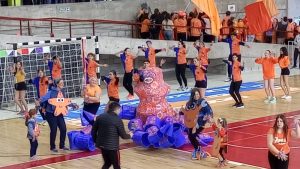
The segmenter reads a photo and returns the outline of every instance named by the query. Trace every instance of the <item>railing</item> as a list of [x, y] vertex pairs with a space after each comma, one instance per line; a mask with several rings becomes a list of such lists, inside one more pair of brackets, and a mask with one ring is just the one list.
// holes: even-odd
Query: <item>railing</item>
[[[48, 36], [53, 37], [58, 34], [62, 37], [64, 36], [68, 37], [89, 36], [93, 36], [97, 35], [104, 36], [127, 37], [135, 38], [139, 38], [139, 32], [141, 24], [134, 21], [115, 21], [111, 20], [91, 19], [79, 19], [57, 18], [30, 18], [12, 17], [8, 17], [0, 16], [0, 34], [7, 34], [35, 36]], [[246, 28], [240, 28], [236, 27], [234, 29], [243, 30], [243, 39], [247, 38], [247, 32], [248, 32]], [[211, 28], [204, 28], [208, 30]], [[192, 26], [187, 28], [193, 28]], [[152, 26], [156, 24], [152, 24]]]

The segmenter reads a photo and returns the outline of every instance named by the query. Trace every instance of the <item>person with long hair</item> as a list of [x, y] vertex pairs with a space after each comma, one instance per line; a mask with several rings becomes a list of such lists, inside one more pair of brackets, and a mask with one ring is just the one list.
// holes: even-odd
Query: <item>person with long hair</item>
[[150, 22], [149, 17], [147, 13], [144, 13], [141, 18], [141, 33], [140, 35], [142, 39], [146, 39], [150, 38], [150, 28], [151, 20]]
[[123, 84], [124, 88], [128, 91], [129, 95], [128, 93], [127, 99], [130, 100], [134, 99], [134, 93], [132, 84], [133, 78], [132, 80], [133, 74], [134, 64], [133, 60], [138, 57], [137, 56], [132, 54], [132, 53], [129, 48], [125, 48], [124, 50], [117, 53], [116, 56], [120, 57], [124, 70]]
[[[58, 114], [58, 115], [54, 113], [56, 108], [56, 106], [51, 105], [48, 101], [53, 98], [57, 98], [59, 94], [62, 94], [62, 97], [66, 96], [64, 92], [64, 81], [61, 79], [55, 79], [54, 82], [54, 86], [48, 91], [46, 95], [40, 98], [39, 102], [41, 106], [45, 109], [46, 119], [49, 125], [50, 129], [50, 149], [51, 153], [56, 153], [59, 151], [56, 149], [55, 140], [56, 140], [57, 128], [59, 128], [60, 132], [60, 139], [59, 148], [62, 150], [70, 150], [65, 145], [66, 132], [67, 132], [65, 120], [63, 114]], [[79, 106], [73, 106], [76, 104], [71, 104], [68, 106], [77, 107]]]
[[[298, 57], [300, 54], [300, 26], [298, 26], [298, 29], [297, 27], [296, 32], [297, 32], [294, 40], [295, 49], [294, 50], [293, 65], [292, 69], [297, 68]], [[299, 62], [299, 70], [300, 68], [300, 61]], [[300, 60], [300, 58], [298, 59]]]
[[[38, 76], [33, 79], [31, 79], [30, 78], [29, 83], [33, 84], [36, 88], [37, 94], [37, 100], [46, 95], [46, 94], [48, 90], [48, 86], [49, 82], [48, 78], [45, 74], [44, 70], [42, 69], [37, 70]], [[43, 109], [40, 107], [37, 108], [37, 109], [40, 113], [41, 116], [43, 120], [44, 121], [40, 123], [43, 124], [47, 121], [46, 120], [45, 113]]]
[[116, 72], [115, 70], [111, 70], [108, 77], [102, 76], [101, 75], [101, 80], [105, 82], [107, 86], [107, 92], [109, 100], [110, 101], [118, 102], [118, 104], [120, 100], [119, 95], [119, 77], [118, 77]]
[[169, 13], [166, 13], [164, 17], [164, 19], [162, 23], [162, 27], [164, 32], [164, 39], [167, 40], [173, 40], [173, 31], [174, 27], [173, 24], [174, 26], [172, 19], [171, 21], [171, 17]]
[[95, 54], [93, 53], [89, 53], [88, 52], [87, 57], [85, 60], [86, 66], [86, 71], [87, 69], [86, 74], [87, 74], [86, 76], [86, 80], [87, 84], [89, 82], [89, 78], [93, 77], [97, 77], [97, 68], [100, 67], [106, 67], [109, 65], [105, 64], [100, 64], [95, 61]]
[[195, 41], [200, 40], [200, 36], [202, 36], [202, 26], [201, 22], [198, 18], [197, 14], [193, 13], [191, 13], [191, 16], [192, 18], [190, 22], [190, 32], [191, 36], [190, 37], [190, 41]]
[[198, 88], [194, 88], [191, 90], [191, 94], [189, 100], [186, 104], [185, 110], [186, 108], [187, 110], [196, 108], [196, 106], [200, 106], [201, 107], [197, 117], [196, 118], [198, 119], [194, 119], [197, 121], [196, 126], [195, 126], [192, 128], [188, 128], [188, 137], [191, 143], [194, 148], [194, 150], [192, 153], [192, 159], [199, 159], [200, 157], [200, 153], [204, 151], [202, 150], [198, 140], [197, 139], [198, 135], [204, 130], [204, 126], [209, 122], [210, 123], [213, 117], [213, 111], [211, 107], [205, 99], [200, 97], [200, 91]]
[[195, 58], [193, 60], [193, 65], [189, 59], [187, 66], [189, 67], [193, 74], [195, 79], [195, 83], [194, 87], [199, 88], [200, 92], [200, 96], [201, 98], [205, 98], [205, 92], [207, 88], [207, 78], [206, 74], [207, 72], [206, 66], [202, 64], [202, 61], [197, 58]]
[[37, 111], [34, 109], [30, 109], [27, 116], [25, 118], [25, 124], [27, 127], [27, 138], [29, 139], [30, 145], [30, 160], [36, 160], [37, 158], [36, 154], [38, 146], [38, 141], [37, 139], [40, 133], [40, 131], [36, 121], [36, 117]]
[[187, 39], [187, 26], [186, 13], [182, 11], [181, 10], [178, 14], [178, 18], [174, 20], [174, 25], [176, 29], [177, 36], [177, 40], [182, 41], [186, 41]]
[[133, 136], [132, 132], [126, 133], [123, 122], [122, 121], [119, 117], [118, 115], [120, 112], [121, 107], [119, 103], [115, 102], [112, 102], [108, 104], [107, 111], [103, 113], [97, 117], [91, 131], [92, 137], [98, 148], [101, 149], [102, 155], [104, 162], [102, 169], [109, 169], [112, 164], [114, 169], [120, 169], [120, 163], [119, 140], [119, 136], [123, 139], [129, 139]]
[[[223, 167], [227, 165], [227, 161], [223, 153], [223, 152], [227, 153], [228, 134], [227, 120], [224, 118], [218, 118], [217, 122], [215, 123], [213, 123], [212, 128], [215, 134], [219, 139], [218, 140], [219, 142], [216, 144], [220, 144], [219, 149], [217, 157], [219, 160], [218, 167]], [[218, 141], [217, 140], [213, 140], [216, 141]]]
[[[198, 59], [202, 61], [200, 62], [207, 68], [209, 63], [208, 54], [209, 51], [210, 53], [211, 49], [212, 48], [206, 47], [204, 43], [197, 40], [197, 42], [196, 40], [194, 44], [193, 44], [196, 49], [197, 49], [198, 53]], [[212, 45], [213, 44], [209, 45], [212, 46]]]
[[275, 65], [278, 61], [278, 59], [274, 57], [270, 50], [266, 50], [264, 54], [266, 56], [255, 59], [255, 63], [260, 64], [262, 65], [263, 73], [264, 87], [267, 98], [264, 102], [267, 103], [272, 103], [272, 104], [276, 103], [275, 90], [274, 86], [275, 70]]
[[[174, 47], [170, 47], [170, 49], [174, 50], [176, 54], [176, 59], [175, 72], [177, 80], [180, 86], [179, 87], [177, 90], [181, 90], [183, 91], [188, 89], [186, 76], [185, 75], [186, 68], [187, 64], [186, 57], [187, 53], [186, 51], [186, 47], [183, 41], [179, 41], [178, 43], [178, 47], [172, 46]], [[183, 88], [182, 82], [183, 81], [185, 86]]]
[[235, 101], [235, 104], [232, 106], [235, 106], [237, 108], [244, 108], [244, 104], [242, 100], [242, 98], [240, 94], [240, 88], [242, 84], [242, 79], [241, 72], [244, 68], [238, 60], [238, 56], [235, 54], [233, 54], [233, 58], [232, 73], [232, 79], [229, 90], [230, 95], [232, 96]]
[[289, 74], [290, 76], [290, 72], [289, 68], [290, 62], [287, 49], [286, 47], [281, 47], [280, 50], [280, 56], [278, 58], [278, 62], [281, 69], [280, 82], [281, 87], [284, 93], [284, 96], [280, 97], [283, 99], [290, 99], [292, 98], [290, 94], [290, 88], [288, 80]]
[[15, 87], [15, 102], [18, 106], [20, 109], [19, 115], [20, 114], [22, 115], [29, 110], [28, 109], [27, 103], [25, 99], [26, 92], [27, 88], [25, 80], [26, 74], [24, 70], [24, 68], [22, 62], [18, 61], [17, 62], [17, 58], [15, 58], [15, 62], [14, 65], [13, 70], [12, 70], [16, 80]]
[[289, 158], [290, 150], [289, 143], [291, 138], [300, 138], [300, 118], [295, 116], [294, 120], [295, 130], [289, 129], [288, 123], [286, 117], [282, 114], [276, 116], [276, 119], [274, 124], [272, 128], [270, 128], [267, 134], [267, 145], [269, 150], [268, 154], [268, 158], [269, 164], [271, 169], [288, 169], [289, 163]]
[[98, 82], [96, 77], [92, 77], [90, 78], [89, 79], [89, 84], [86, 85], [83, 94], [84, 92], [84, 105], [83, 110], [93, 114], [95, 115], [97, 112], [99, 108], [100, 104], [100, 100], [102, 92], [100, 87], [98, 86]]

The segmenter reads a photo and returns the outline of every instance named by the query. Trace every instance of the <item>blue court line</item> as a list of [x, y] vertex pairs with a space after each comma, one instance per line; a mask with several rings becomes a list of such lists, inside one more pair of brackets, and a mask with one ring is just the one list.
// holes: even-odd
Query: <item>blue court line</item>
[[[167, 101], [169, 102], [173, 102], [186, 101], [189, 99], [190, 95], [190, 91], [188, 91], [184, 92], [174, 93], [167, 95]], [[228, 93], [229, 89], [229, 85], [226, 85], [226, 86], [211, 88], [206, 90], [206, 96], [217, 96], [219, 95], [230, 94]], [[248, 83], [243, 83], [240, 89], [241, 92], [246, 91], [250, 91], [263, 88], [263, 84], [258, 82], [246, 82]], [[75, 119], [79, 119], [80, 117], [81, 110], [78, 110], [74, 111], [70, 110], [67, 116], [65, 116], [65, 119], [68, 120]], [[136, 99], [134, 100], [120, 101], [120, 105], [136, 106], [139, 104], [139, 99]], [[106, 105], [107, 104], [104, 104], [100, 106], [98, 111], [97, 114], [101, 114], [103, 112]], [[42, 119], [40, 115], [37, 116], [38, 121], [41, 121]]]

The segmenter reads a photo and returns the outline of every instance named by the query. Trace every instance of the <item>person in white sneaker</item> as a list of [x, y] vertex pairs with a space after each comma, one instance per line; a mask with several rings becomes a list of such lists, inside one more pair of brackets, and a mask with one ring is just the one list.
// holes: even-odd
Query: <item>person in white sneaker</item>
[[[169, 48], [172, 50], [176, 53], [176, 60], [175, 71], [177, 80], [180, 86], [177, 90], [183, 90], [181, 91], [188, 90], [187, 84], [187, 80], [185, 74], [186, 69], [187, 65], [186, 56], [187, 54], [186, 47], [183, 41], [179, 41], [178, 43], [178, 47], [173, 46]], [[183, 86], [182, 82], [183, 80], [183, 82], [185, 86]]]
[[288, 78], [290, 74], [290, 72], [289, 68], [290, 62], [287, 49], [286, 47], [282, 47], [281, 49], [280, 47], [280, 56], [278, 58], [278, 62], [281, 69], [280, 82], [281, 87], [284, 93], [284, 96], [280, 97], [283, 99], [291, 99], [290, 92], [290, 87], [288, 82]]
[[274, 57], [270, 50], [266, 50], [264, 54], [266, 56], [255, 59], [255, 61], [257, 64], [261, 64], [263, 69], [264, 88], [267, 96], [267, 99], [263, 102], [268, 103], [276, 103], [275, 90], [274, 86], [275, 70], [275, 65], [278, 61], [278, 59]]

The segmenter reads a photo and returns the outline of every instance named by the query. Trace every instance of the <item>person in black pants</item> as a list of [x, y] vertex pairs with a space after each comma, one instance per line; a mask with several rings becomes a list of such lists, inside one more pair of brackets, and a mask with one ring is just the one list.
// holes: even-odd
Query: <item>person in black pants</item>
[[124, 88], [128, 91], [129, 95], [128, 93], [127, 99], [130, 100], [134, 99], [134, 94], [132, 84], [132, 80], [134, 64], [133, 62], [134, 60], [137, 56], [136, 56], [131, 53], [129, 48], [125, 48], [125, 50], [117, 53], [116, 56], [120, 57], [121, 59], [124, 70], [125, 71], [123, 79], [123, 84]]
[[[46, 119], [49, 125], [50, 129], [50, 149], [52, 153], [56, 153], [59, 151], [56, 149], [55, 140], [56, 140], [57, 128], [59, 128], [60, 132], [60, 141], [59, 148], [62, 150], [70, 150], [65, 146], [66, 130], [66, 126], [64, 118], [62, 114], [54, 114], [56, 107], [48, 103], [48, 99], [49, 100], [53, 98], [57, 98], [57, 97], [59, 93], [65, 96], [63, 88], [64, 87], [64, 83], [62, 79], [56, 79], [54, 82], [54, 87], [53, 87], [48, 91], [46, 95], [40, 98], [40, 105], [44, 107], [41, 108], [44, 108], [46, 113]], [[72, 106], [75, 105], [74, 103]]]
[[120, 163], [119, 142], [119, 137], [120, 137], [124, 139], [129, 139], [132, 137], [132, 133], [127, 134], [124, 128], [124, 125], [122, 121], [119, 117], [118, 114], [120, 113], [120, 109], [121, 107], [119, 103], [115, 102], [111, 102], [108, 106], [107, 112], [104, 113], [98, 116], [92, 128], [92, 136], [94, 141], [99, 149], [101, 149], [102, 155], [104, 162], [102, 169], [109, 169], [112, 164], [114, 169], [120, 169]]
[[233, 59], [232, 70], [233, 74], [232, 75], [232, 81], [230, 85], [229, 92], [231, 96], [232, 96], [235, 101], [235, 104], [232, 106], [235, 106], [237, 108], [244, 108], [244, 104], [243, 104], [241, 96], [239, 91], [241, 86], [242, 82], [241, 72], [244, 68], [238, 60], [238, 56], [237, 55], [233, 55]]
[[198, 135], [202, 132], [206, 123], [211, 122], [211, 121], [213, 117], [213, 112], [211, 107], [205, 99], [200, 97], [200, 90], [197, 88], [193, 88], [191, 91], [190, 99], [189, 100], [186, 104], [186, 110], [193, 109], [197, 107], [195, 106], [200, 106], [201, 108], [198, 115], [197, 119], [197, 123], [195, 127], [193, 128], [188, 128], [188, 137], [190, 141], [194, 148], [194, 150], [192, 153], [192, 159], [195, 160], [200, 158], [205, 158], [206, 156], [205, 152], [202, 150], [198, 140], [197, 139]]
[[[177, 80], [180, 86], [179, 87], [177, 90], [181, 90], [183, 91], [188, 89], [187, 84], [187, 80], [185, 74], [186, 69], [187, 65], [186, 56], [186, 47], [182, 40], [178, 42], [178, 47], [172, 46], [174, 47], [170, 47], [170, 49], [175, 51], [176, 57], [175, 73], [176, 75]], [[183, 88], [182, 82], [183, 81], [185, 86]]]
[[[297, 63], [298, 57], [300, 54], [300, 34], [298, 33], [300, 33], [299, 31], [294, 40], [295, 49], [294, 50], [294, 60], [293, 67], [291, 68], [295, 68], [297, 67]], [[299, 69], [300, 67], [300, 61], [299, 63]], [[300, 29], [299, 30], [300, 32]]]

